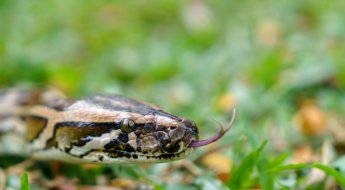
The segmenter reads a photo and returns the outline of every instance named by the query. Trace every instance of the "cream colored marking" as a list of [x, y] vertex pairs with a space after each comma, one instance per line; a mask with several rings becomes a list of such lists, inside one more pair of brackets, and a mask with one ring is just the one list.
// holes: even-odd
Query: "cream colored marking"
[[155, 119], [157, 120], [155, 121], [161, 125], [172, 126], [178, 126], [178, 123], [174, 120], [170, 118], [158, 115], [156, 115]]
[[120, 128], [119, 130], [114, 130], [109, 133], [106, 133], [99, 137], [94, 137], [91, 141], [87, 143], [83, 146], [73, 146], [73, 147], [70, 151], [71, 154], [79, 156], [80, 155], [84, 154], [90, 150], [95, 149], [99, 149], [100, 147], [104, 147], [104, 145], [108, 144], [110, 141], [118, 137], [118, 136], [121, 132]]
[[135, 121], [135, 123], [144, 123], [148, 120], [142, 116], [142, 117], [135, 118], [137, 119], [132, 121]]
[[138, 146], [136, 140], [130, 140], [129, 139], [128, 144], [131, 146], [136, 150]]
[[[90, 122], [119, 122], [123, 119], [125, 118], [129, 118], [135, 121], [135, 123], [140, 123], [142, 122], [138, 122], [138, 118], [143, 117], [142, 115], [135, 113], [119, 111], [114, 111], [106, 110], [98, 108], [86, 109], [88, 108], [83, 108], [83, 109], [67, 111], [61, 112], [61, 114], [57, 116], [57, 122], [71, 121]], [[153, 115], [149, 117], [145, 117], [147, 118], [142, 121], [147, 121], [146, 119], [152, 119], [153, 119]]]
[[32, 143], [32, 150], [37, 150], [44, 149], [46, 146], [46, 142], [53, 137], [54, 130], [56, 122], [55, 123], [54, 119], [49, 119], [47, 125], [39, 136], [39, 137], [35, 139]]
[[[124, 107], [128, 107], [133, 106], [133, 102], [131, 101], [109, 101], [108, 97], [101, 96], [97, 96], [93, 98], [96, 100], [97, 102], [97, 100], [103, 102], [110, 102], [108, 103], [115, 107], [119, 107], [123, 106]], [[97, 104], [95, 105], [92, 101], [91, 104], [93, 104], [95, 107]], [[145, 105], [148, 105], [146, 104], [142, 103]], [[88, 104], [90, 104], [89, 102]]]
[[48, 118], [57, 117], [55, 116], [59, 113], [58, 112], [50, 108], [43, 106], [33, 106], [33, 107], [29, 109], [29, 114], [42, 117], [44, 118]]
[[137, 137], [135, 133], [133, 132], [132, 132], [128, 134], [128, 139], [131, 140], [135, 140]]
[[107, 144], [112, 140], [117, 138], [121, 132], [121, 131], [119, 128], [118, 130], [114, 130], [109, 133], [106, 133], [102, 135], [99, 137], [95, 137], [89, 142], [84, 145], [84, 147], [91, 149], [96, 149], [100, 147], [105, 147], [103, 146]]
[[73, 147], [70, 151], [69, 154], [73, 155], [78, 156], [82, 155], [89, 151], [89, 149], [88, 149], [83, 146], [80, 147], [74, 146]]
[[132, 132], [128, 134], [128, 144], [132, 146], [134, 149], [137, 149], [138, 145], [136, 141], [137, 137], [134, 132]]

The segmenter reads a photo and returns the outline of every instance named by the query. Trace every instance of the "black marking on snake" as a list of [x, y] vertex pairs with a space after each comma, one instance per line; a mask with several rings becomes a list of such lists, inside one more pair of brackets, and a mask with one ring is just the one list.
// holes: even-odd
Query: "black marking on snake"
[[69, 154], [70, 152], [73, 148], [73, 146], [69, 147], [66, 147], [64, 150], [65, 152]]
[[91, 127], [89, 126], [96, 127], [110, 127], [114, 129], [120, 129], [120, 123], [118, 122], [89, 122], [71, 121], [63, 121], [65, 122], [60, 122], [55, 125], [55, 127]]
[[[91, 153], [91, 152], [95, 152], [97, 150], [94, 149], [90, 149], [92, 150], [89, 150], [86, 152], [78, 156], [80, 158], [82, 158]], [[74, 155], [72, 154], [70, 155], [76, 156], [78, 155]]]
[[144, 130], [148, 133], [154, 131], [155, 129], [156, 124], [154, 123], [146, 123], [144, 126]]
[[132, 146], [127, 143], [124, 143], [122, 142], [118, 139], [114, 139], [108, 143], [105, 146], [104, 144], [104, 149], [108, 151], [120, 151], [118, 150], [129, 152], [135, 152], [135, 150]]
[[121, 143], [127, 143], [129, 139], [128, 138], [128, 134], [122, 132], [122, 133], [119, 134], [118, 138]]
[[105, 156], [102, 155], [98, 156], [99, 161], [103, 161], [104, 157]]

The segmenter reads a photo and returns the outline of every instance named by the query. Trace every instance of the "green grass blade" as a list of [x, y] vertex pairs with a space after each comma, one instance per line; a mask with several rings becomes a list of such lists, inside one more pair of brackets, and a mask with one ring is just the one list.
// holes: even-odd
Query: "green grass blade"
[[246, 186], [246, 185], [250, 180], [249, 178], [253, 171], [255, 166], [260, 158], [260, 155], [267, 143], [267, 141], [264, 141], [259, 147], [246, 156], [243, 160], [240, 165], [233, 173], [234, 174], [231, 180], [229, 181], [228, 186], [232, 189], [236, 189], [241, 188]]
[[274, 167], [281, 166], [290, 155], [288, 153], [284, 153], [278, 156], [270, 163], [270, 167], [272, 168]]
[[344, 176], [336, 170], [333, 168], [329, 166], [324, 165], [319, 163], [314, 163], [316, 164], [312, 164], [311, 166], [319, 169], [325, 172], [326, 174], [331, 176], [334, 177], [337, 182], [339, 182], [339, 184], [343, 187], [345, 187], [345, 176]]
[[268, 171], [270, 171], [278, 173], [285, 170], [292, 170], [310, 168], [317, 168], [321, 170], [327, 174], [328, 175], [334, 177], [337, 182], [343, 187], [345, 187], [345, 177], [336, 170], [333, 168], [329, 166], [318, 163], [313, 163], [315, 164], [290, 164], [276, 167]]
[[267, 171], [270, 172], [274, 172], [278, 173], [285, 170], [293, 170], [307, 168], [310, 166], [307, 164], [286, 164], [288, 165], [283, 165], [275, 167]]
[[30, 190], [30, 188], [28, 180], [28, 174], [26, 173], [24, 173], [21, 178], [21, 183], [20, 190]]

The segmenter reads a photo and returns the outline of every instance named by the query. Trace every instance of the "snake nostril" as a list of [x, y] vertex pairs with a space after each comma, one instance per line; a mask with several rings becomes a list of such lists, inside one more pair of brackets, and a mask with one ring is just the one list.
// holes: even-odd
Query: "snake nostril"
[[169, 130], [175, 130], [179, 127], [175, 126], [169, 126], [169, 128], [168, 126]]

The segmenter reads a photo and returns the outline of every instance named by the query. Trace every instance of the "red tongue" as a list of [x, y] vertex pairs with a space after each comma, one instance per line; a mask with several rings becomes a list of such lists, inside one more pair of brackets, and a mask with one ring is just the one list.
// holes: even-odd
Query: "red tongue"
[[234, 108], [231, 120], [225, 129], [224, 129], [223, 125], [219, 123], [216, 121], [219, 127], [220, 127], [220, 131], [215, 135], [209, 138], [208, 139], [195, 141], [190, 144], [189, 147], [200, 147], [205, 146], [214, 142], [218, 140], [231, 128], [235, 118], [236, 114], [236, 110]]

